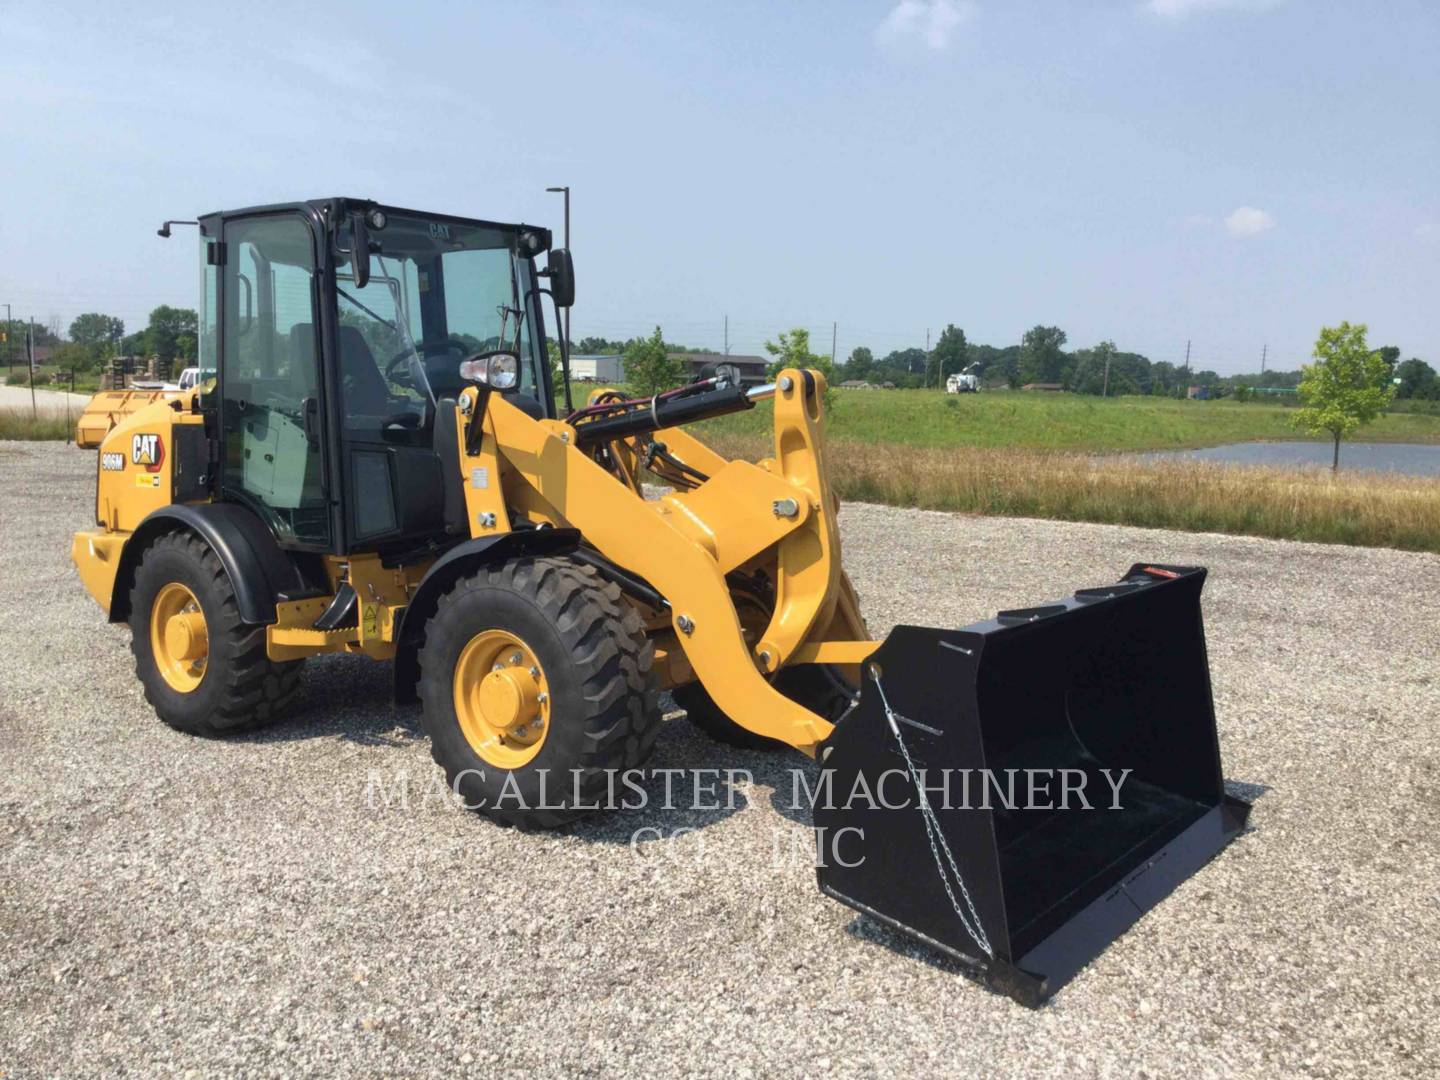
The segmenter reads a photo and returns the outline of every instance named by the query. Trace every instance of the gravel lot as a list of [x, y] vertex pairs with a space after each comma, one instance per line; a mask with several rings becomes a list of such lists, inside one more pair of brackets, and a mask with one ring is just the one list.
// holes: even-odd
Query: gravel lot
[[[69, 537], [92, 515], [94, 455], [58, 445], [0, 443], [0, 803], [0, 1075], [151, 1073], [606, 1073], [1047, 1075], [1423, 1075], [1440, 1069], [1440, 808], [1440, 558], [1422, 554], [854, 506], [843, 511], [847, 561], [876, 634], [898, 621], [951, 625], [1114, 579], [1137, 558], [1211, 566], [1206, 612], [1226, 775], [1258, 795], [1250, 832], [1125, 935], [1040, 1012], [1026, 1011], [818, 893], [807, 864], [805, 822], [776, 809], [803, 759], [717, 748], [677, 720], [666, 724], [653, 767], [750, 769], [733, 812], [656, 809], [592, 819], [561, 834], [522, 835], [456, 809], [437, 796], [417, 710], [388, 704], [389, 667], [343, 656], [309, 662], [306, 701], [291, 722], [232, 742], [189, 738], [165, 729], [142, 700], [123, 628], [108, 626], [68, 564]], [[645, 825], [667, 834], [632, 850], [630, 833]]]

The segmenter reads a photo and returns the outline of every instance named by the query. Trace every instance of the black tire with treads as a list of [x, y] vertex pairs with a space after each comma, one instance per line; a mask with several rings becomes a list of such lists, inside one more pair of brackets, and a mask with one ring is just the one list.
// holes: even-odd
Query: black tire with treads
[[[419, 653], [422, 723], [431, 741], [432, 757], [444, 770], [451, 788], [469, 807], [503, 823], [524, 828], [554, 828], [571, 822], [607, 795], [610, 774], [620, 772], [638, 767], [649, 757], [661, 725], [657, 683], [652, 667], [653, 649], [640, 618], [615, 585], [604, 580], [590, 567], [562, 557], [524, 558], [481, 568], [459, 580], [443, 598], [426, 626]], [[494, 629], [513, 634], [528, 645], [542, 670], [550, 693], [550, 725], [538, 754], [528, 763], [513, 770], [490, 764], [478, 755], [461, 728], [454, 701], [454, 671], [462, 650], [480, 632]], [[520, 806], [507, 790], [520, 794]]]
[[[147, 699], [165, 724], [189, 734], [219, 736], [257, 728], [279, 719], [296, 698], [303, 661], [275, 662], [266, 655], [266, 627], [247, 624], [241, 620], [234, 589], [224, 568], [207, 543], [193, 532], [181, 530], [158, 537], [143, 553], [132, 587], [129, 618], [136, 669]], [[171, 687], [158, 668], [152, 652], [149, 629], [152, 605], [158, 592], [171, 581], [185, 585], [195, 597], [204, 616], [209, 645], [204, 675], [196, 689], [184, 693]]]

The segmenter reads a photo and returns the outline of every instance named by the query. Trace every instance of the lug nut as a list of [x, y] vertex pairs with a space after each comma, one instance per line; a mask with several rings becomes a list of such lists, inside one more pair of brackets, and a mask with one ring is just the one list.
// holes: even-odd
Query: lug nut
[[798, 502], [792, 498], [777, 499], [772, 502], [772, 511], [777, 518], [794, 518], [798, 515], [799, 509]]
[[676, 623], [681, 632], [687, 635], [691, 634], [694, 629], [694, 621], [687, 615], [682, 614], [677, 617]]

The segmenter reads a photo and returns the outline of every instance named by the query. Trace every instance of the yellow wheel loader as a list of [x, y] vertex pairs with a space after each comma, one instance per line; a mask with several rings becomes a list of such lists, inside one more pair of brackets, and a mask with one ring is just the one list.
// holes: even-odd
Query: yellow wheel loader
[[[1139, 563], [1118, 583], [953, 630], [900, 626], [882, 643], [870, 640], [842, 563], [836, 499], [828, 481], [821, 373], [792, 369], [757, 387], [726, 366], [677, 389], [640, 399], [599, 388], [578, 408], [552, 380], [543, 299], [554, 313], [574, 301], [573, 260], [545, 230], [330, 198], [201, 216], [200, 386], [115, 417], [98, 450], [95, 527], [76, 534], [72, 554], [84, 585], [113, 620], [130, 623], [138, 677], [161, 720], [184, 732], [218, 736], [281, 718], [310, 656], [345, 652], [393, 662], [396, 699], [420, 702], [434, 758], [465, 803], [508, 825], [552, 828], [573, 820], [648, 758], [660, 727], [659, 692], [669, 690], [702, 728], [731, 743], [792, 747], [816, 759], [813, 783], [818, 884], [827, 894], [956, 958], [1020, 1001], [1039, 1003], [1243, 829], [1246, 808], [1224, 792], [1198, 603], [1204, 570]], [[755, 407], [773, 401], [774, 455], [756, 463], [723, 458], [684, 430], [687, 423]], [[646, 478], [666, 491], [647, 500]]]

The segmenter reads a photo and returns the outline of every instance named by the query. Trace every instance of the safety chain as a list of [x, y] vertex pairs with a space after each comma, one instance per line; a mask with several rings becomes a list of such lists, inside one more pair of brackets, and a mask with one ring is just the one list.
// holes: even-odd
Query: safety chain
[[[962, 925], [986, 956], [993, 959], [994, 954], [958, 867], [930, 803], [922, 780], [915, 766], [897, 723], [897, 714], [890, 706], [877, 670], [872, 666], [869, 671], [875, 683], [886, 717], [918, 794], [918, 803], [932, 854], [951, 905]], [[963, 898], [970, 917], [962, 910], [951, 884], [951, 874]]]

